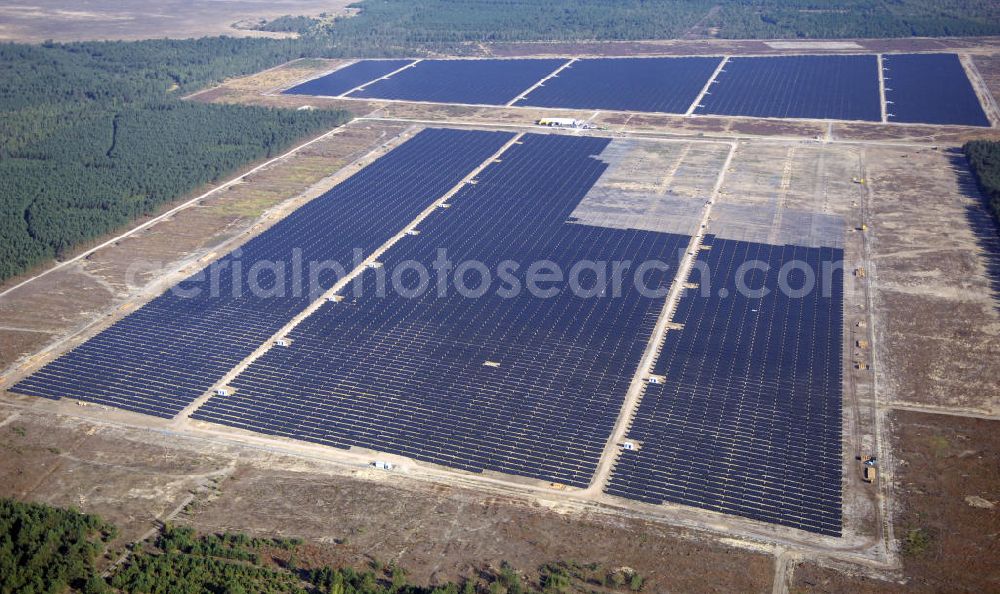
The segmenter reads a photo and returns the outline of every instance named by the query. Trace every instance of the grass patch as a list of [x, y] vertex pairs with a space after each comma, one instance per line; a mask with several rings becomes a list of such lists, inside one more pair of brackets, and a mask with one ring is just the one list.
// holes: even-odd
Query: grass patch
[[902, 547], [902, 553], [906, 556], [918, 556], [924, 553], [930, 546], [933, 539], [930, 533], [925, 528], [910, 528], [903, 540]]

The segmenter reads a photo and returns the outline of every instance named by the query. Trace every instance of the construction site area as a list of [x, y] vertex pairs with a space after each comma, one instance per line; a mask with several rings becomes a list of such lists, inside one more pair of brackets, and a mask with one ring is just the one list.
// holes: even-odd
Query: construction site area
[[[0, 430], [2, 494], [95, 512], [122, 526], [121, 542], [140, 540], [163, 522], [306, 539], [304, 555], [326, 563], [396, 562], [418, 583], [441, 584], [508, 563], [527, 572], [556, 559], [635, 569], [646, 579], [643, 591], [844, 592], [989, 591], [1000, 587], [993, 560], [1000, 502], [1000, 378], [994, 370], [1000, 346], [1000, 236], [960, 150], [963, 141], [995, 137], [1000, 118], [1000, 43], [971, 39], [874, 41], [784, 48], [762, 42], [494, 45], [483, 58], [727, 56], [706, 70], [716, 77], [735, 56], [878, 54], [942, 52], [956, 55], [989, 125], [904, 123], [887, 120], [884, 90], [875, 120], [557, 108], [285, 93], [356, 62], [301, 59], [191, 95], [189, 101], [350, 110], [354, 120], [239, 174], [41, 272], [0, 286]], [[663, 261], [667, 268], [647, 276], [661, 293], [607, 299], [389, 298], [349, 293], [352, 281], [367, 287], [400, 262], [427, 262], [442, 246], [471, 260]], [[170, 291], [217, 261], [255, 258], [291, 236], [312, 256], [306, 233], [317, 233], [315, 253], [336, 260], [337, 237], [366, 250], [345, 276], [311, 294], [198, 318], [169, 299]], [[162, 355], [157, 376], [110, 356], [125, 334], [142, 334], [143, 342], [126, 346]], [[804, 297], [779, 295], [779, 284], [808, 284], [817, 283]]]

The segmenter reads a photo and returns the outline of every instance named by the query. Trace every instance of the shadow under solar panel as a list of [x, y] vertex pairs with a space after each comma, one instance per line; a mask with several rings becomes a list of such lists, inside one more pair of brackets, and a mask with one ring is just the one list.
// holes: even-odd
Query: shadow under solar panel
[[432, 129], [423, 131], [319, 197], [315, 198], [219, 261], [192, 276], [12, 387], [13, 392], [49, 398], [69, 397], [168, 418], [184, 409], [319, 296], [309, 292], [330, 289], [338, 279], [335, 268], [321, 268], [315, 288], [300, 285], [294, 271], [295, 262], [336, 262], [350, 270], [356, 249], [367, 255], [380, 246], [513, 137], [510, 133]]
[[[651, 503], [673, 502], [743, 516], [837, 537], [841, 532], [843, 271], [836, 267], [844, 255], [840, 249], [768, 245], [708, 237], [711, 249], [698, 255], [710, 273], [698, 280], [699, 288], [686, 290], [672, 319], [684, 328], [668, 332], [653, 373], [667, 376], [662, 384], [648, 384], [627, 436], [642, 443], [639, 451], [622, 451], [606, 489], [608, 493]], [[808, 287], [806, 269], [816, 271], [815, 288], [801, 296], [779, 289], [779, 275], [788, 262], [801, 262], [787, 276], [790, 289]], [[771, 293], [758, 296], [739, 290], [741, 281], [749, 291], [767, 288]], [[763, 265], [756, 269], [742, 270], [748, 261]]]

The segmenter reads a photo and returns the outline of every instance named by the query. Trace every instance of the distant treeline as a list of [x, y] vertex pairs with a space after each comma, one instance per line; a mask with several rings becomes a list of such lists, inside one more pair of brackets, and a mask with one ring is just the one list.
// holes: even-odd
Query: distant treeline
[[282, 17], [261, 26], [265, 30], [296, 31], [320, 44], [327, 52], [363, 55], [410, 52], [416, 47], [443, 49], [470, 42], [667, 39], [708, 32], [720, 38], [832, 38], [1000, 35], [1000, 3], [977, 0], [619, 0], [549, 0], [541, 3], [536, 0], [361, 0], [351, 6], [360, 10], [357, 16], [337, 20]]
[[276, 110], [257, 107], [204, 105], [179, 99], [186, 92], [225, 77], [250, 73], [301, 56], [301, 46], [277, 40], [210, 39], [203, 40], [19, 45], [0, 45], [0, 280], [6, 279], [91, 239], [114, 230], [205, 183], [223, 178], [248, 162], [274, 155], [303, 137], [346, 121], [345, 112]]
[[964, 145], [963, 150], [970, 163], [973, 172], [980, 188], [986, 197], [989, 207], [999, 225], [1000, 223], [1000, 141], [972, 141]]
[[997, 35], [1000, 31], [1000, 3], [976, 0], [725, 0], [717, 3], [721, 8], [711, 21], [719, 30], [719, 36], [726, 38], [856, 38], [964, 36]]

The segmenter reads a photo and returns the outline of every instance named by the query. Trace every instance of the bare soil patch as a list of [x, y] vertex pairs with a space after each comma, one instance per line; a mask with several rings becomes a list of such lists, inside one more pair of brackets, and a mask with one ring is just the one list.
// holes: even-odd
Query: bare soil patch
[[1000, 436], [998, 422], [904, 411], [898, 411], [891, 415], [897, 464], [895, 471], [896, 496], [900, 509], [896, 519], [896, 535], [900, 542], [905, 584], [881, 581], [858, 574], [848, 574], [806, 563], [796, 568], [793, 592], [994, 592], [1000, 590], [1000, 567], [997, 562], [997, 536], [1000, 531], [1000, 506], [986, 508], [970, 505], [965, 499], [971, 495], [996, 503], [1000, 500]]
[[225, 469], [228, 461], [156, 445], [140, 437], [121, 441], [114, 430], [63, 417], [43, 416], [22, 412], [0, 428], [0, 495], [28, 501], [37, 501], [59, 506], [74, 506], [86, 512], [96, 513], [118, 525], [122, 532], [121, 543], [136, 539], [215, 473]]
[[[766, 556], [680, 538], [666, 526], [600, 517], [571, 517], [515, 500], [487, 498], [468, 490], [439, 486], [418, 490], [394, 485], [390, 475], [363, 480], [321, 476], [308, 473], [267, 471], [242, 467], [223, 483], [221, 496], [208, 505], [197, 507], [185, 520], [202, 529], [220, 530], [237, 528], [265, 534], [294, 532], [312, 541], [326, 544], [321, 555], [334, 564], [362, 565], [371, 560], [391, 561], [410, 569], [409, 575], [419, 583], [438, 583], [474, 574], [486, 566], [499, 567], [504, 560], [523, 570], [532, 571], [542, 564], [561, 559], [610, 567], [630, 566], [646, 577], [650, 591], [762, 591], [770, 587], [770, 563]], [[710, 566], [711, 578], [701, 573]]]
[[0, 477], [0, 495], [71, 506], [111, 519], [123, 529], [123, 541], [140, 536], [179, 505], [192, 498], [175, 521], [203, 531], [239, 530], [261, 535], [301, 536], [308, 542], [299, 555], [301, 563], [365, 566], [370, 560], [395, 561], [418, 583], [434, 583], [465, 577], [506, 560], [535, 580], [540, 564], [561, 560], [596, 563], [606, 568], [633, 567], [646, 578], [646, 591], [721, 592], [761, 592], [770, 590], [772, 563], [768, 555], [711, 543], [696, 534], [684, 533], [661, 525], [603, 515], [562, 514], [522, 500], [492, 496], [465, 489], [424, 483], [395, 481], [391, 474], [372, 469], [350, 471], [269, 452], [207, 443], [164, 432], [108, 426], [50, 413], [20, 410], [12, 421], [0, 427]]
[[904, 149], [868, 149], [868, 184], [873, 192], [871, 208], [872, 228], [869, 232], [877, 278], [875, 292], [878, 370], [884, 377], [882, 388], [890, 401], [906, 401], [934, 405], [967, 407], [994, 413], [1000, 410], [1000, 376], [995, 371], [995, 353], [1000, 352], [1000, 298], [997, 263], [1000, 256], [1000, 239], [958, 150]]
[[231, 79], [216, 87], [192, 94], [188, 98], [207, 102], [217, 100], [230, 95], [237, 95], [247, 92], [258, 94], [262, 92], [276, 92], [296, 85], [307, 80], [319, 77], [340, 67], [350, 60], [310, 58], [295, 60], [273, 68], [244, 77]]
[[8, 3], [0, 9], [0, 40], [21, 42], [103, 40], [130, 40], [168, 37], [181, 39], [217, 35], [283, 37], [289, 35], [248, 30], [244, 27], [233, 27], [238, 21], [257, 21], [287, 15], [349, 14], [346, 0], [273, 0], [267, 3], [250, 0], [234, 0], [206, 2], [195, 0], [161, 0], [154, 4], [132, 0], [92, 0], [82, 3], [65, 0], [27, 0], [26, 2]]
[[995, 111], [997, 105], [1000, 104], [1000, 55], [996, 54], [990, 54], [986, 55], [976, 55], [971, 57], [971, 61], [982, 80], [992, 100], [992, 106]]

